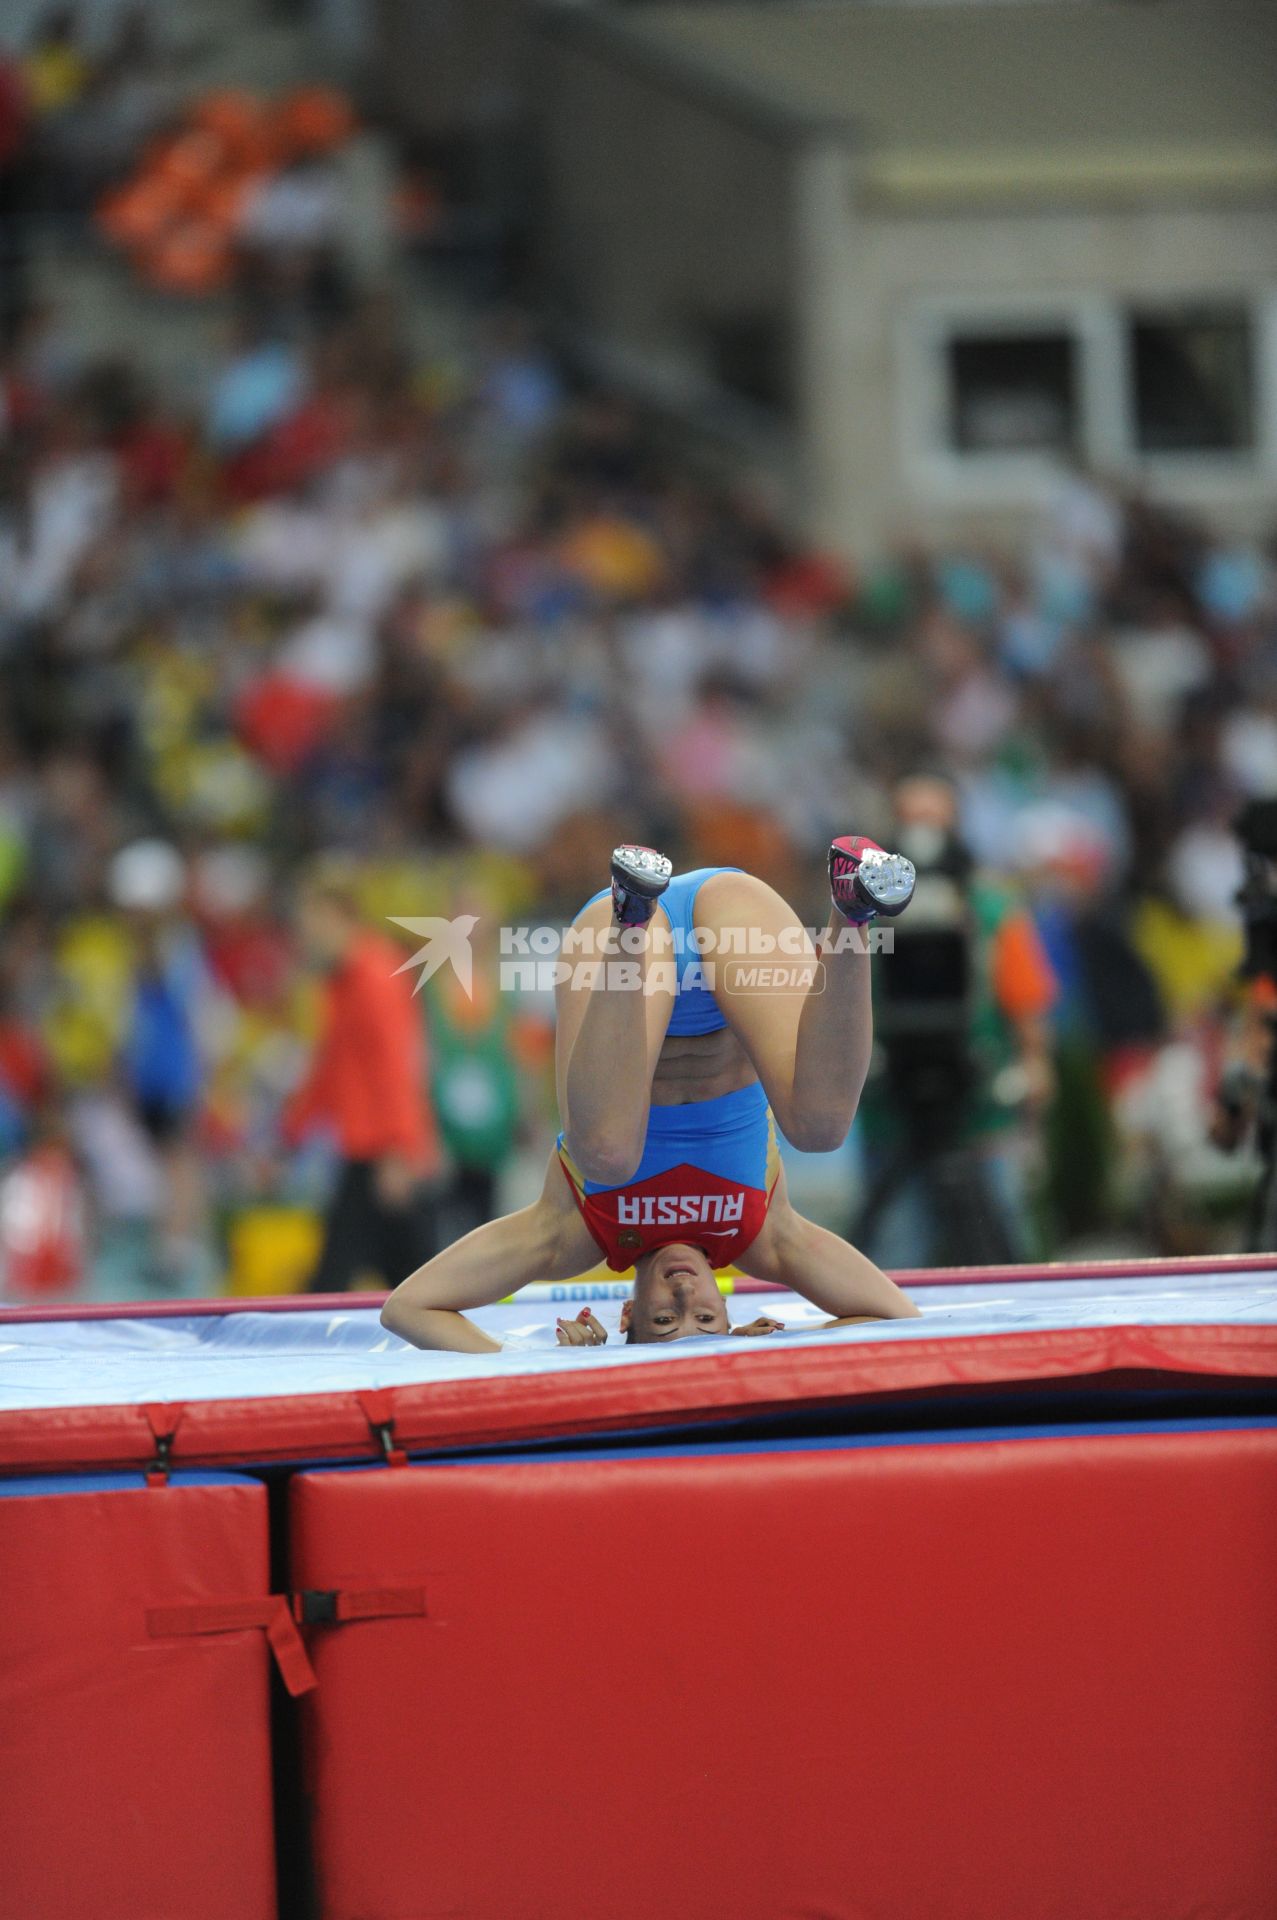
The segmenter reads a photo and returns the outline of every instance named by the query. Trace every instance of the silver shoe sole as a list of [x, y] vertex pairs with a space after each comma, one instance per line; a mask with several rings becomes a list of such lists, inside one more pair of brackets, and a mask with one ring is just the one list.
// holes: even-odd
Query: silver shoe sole
[[638, 893], [646, 897], [655, 897], [665, 889], [673, 873], [672, 861], [652, 849], [626, 845], [614, 849], [611, 858], [613, 874]]
[[883, 851], [868, 850], [862, 854], [856, 874], [856, 878], [879, 910], [889, 911], [903, 907], [909, 900], [916, 882], [916, 871], [912, 862], [904, 856]]

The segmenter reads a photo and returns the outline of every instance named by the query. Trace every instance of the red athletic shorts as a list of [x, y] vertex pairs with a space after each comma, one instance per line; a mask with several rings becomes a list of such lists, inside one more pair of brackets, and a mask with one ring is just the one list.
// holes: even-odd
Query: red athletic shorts
[[643, 1158], [632, 1179], [619, 1187], [606, 1188], [583, 1177], [559, 1135], [559, 1159], [581, 1214], [611, 1269], [623, 1272], [644, 1254], [674, 1242], [700, 1246], [715, 1269], [737, 1264], [762, 1229], [780, 1167], [774, 1127], [761, 1084], [755, 1084], [709, 1101], [651, 1108]]

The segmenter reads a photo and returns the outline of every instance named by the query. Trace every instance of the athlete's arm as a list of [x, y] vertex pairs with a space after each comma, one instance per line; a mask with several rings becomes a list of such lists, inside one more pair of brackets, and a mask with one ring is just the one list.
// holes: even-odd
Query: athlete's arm
[[382, 1308], [381, 1325], [420, 1349], [481, 1353], [500, 1352], [500, 1342], [465, 1318], [465, 1310], [497, 1302], [529, 1280], [545, 1278], [541, 1257], [541, 1237], [534, 1207], [480, 1226], [413, 1272], [393, 1292]]
[[455, 1309], [431, 1307], [399, 1299], [393, 1294], [381, 1311], [381, 1324], [418, 1349], [484, 1354], [501, 1352], [501, 1343]]
[[[865, 1319], [918, 1318], [920, 1309], [870, 1258], [837, 1236], [794, 1213], [795, 1230], [790, 1235], [782, 1257], [779, 1279], [833, 1317], [830, 1324], [846, 1324]], [[753, 1248], [746, 1257], [753, 1264]]]
[[763, 1228], [740, 1260], [748, 1272], [796, 1291], [832, 1317], [833, 1324], [864, 1318], [916, 1318], [919, 1310], [904, 1292], [865, 1255], [834, 1234], [797, 1214], [788, 1201], [783, 1168], [779, 1175]]
[[[761, 1337], [774, 1333], [787, 1331], [785, 1323], [765, 1315], [750, 1323], [731, 1327], [730, 1332], [734, 1335], [745, 1337]], [[806, 1333], [823, 1331], [842, 1326], [880, 1323], [885, 1316], [878, 1314], [858, 1314], [829, 1319], [812, 1328], [794, 1328], [793, 1332]]]
[[500, 1352], [501, 1343], [465, 1318], [466, 1310], [496, 1303], [530, 1282], [572, 1279], [596, 1263], [599, 1254], [572, 1201], [556, 1158], [552, 1155], [542, 1195], [533, 1205], [474, 1229], [407, 1277], [386, 1301], [381, 1314], [382, 1326], [421, 1349], [482, 1353]]

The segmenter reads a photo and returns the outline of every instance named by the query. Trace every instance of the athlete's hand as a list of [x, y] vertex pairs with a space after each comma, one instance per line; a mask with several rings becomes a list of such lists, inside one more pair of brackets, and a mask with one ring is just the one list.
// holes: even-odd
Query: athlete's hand
[[608, 1338], [607, 1331], [591, 1310], [587, 1308], [574, 1320], [556, 1319], [556, 1341], [560, 1346], [599, 1346], [605, 1344]]
[[785, 1324], [768, 1316], [760, 1316], [750, 1323], [731, 1327], [732, 1335], [743, 1337], [757, 1337], [784, 1331]]

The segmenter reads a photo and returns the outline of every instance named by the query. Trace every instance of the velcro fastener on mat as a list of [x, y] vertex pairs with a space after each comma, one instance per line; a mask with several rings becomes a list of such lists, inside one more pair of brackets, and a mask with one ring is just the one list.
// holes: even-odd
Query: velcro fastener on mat
[[280, 1595], [253, 1600], [185, 1604], [147, 1609], [146, 1616], [147, 1632], [154, 1638], [223, 1633], [255, 1628], [263, 1629], [288, 1692], [295, 1697], [312, 1689], [318, 1683], [304, 1643], [296, 1625], [287, 1597]]
[[293, 1595], [293, 1609], [296, 1620], [305, 1625], [342, 1624], [363, 1620], [423, 1616], [427, 1613], [426, 1595], [423, 1588], [388, 1587], [353, 1591], [307, 1589]]

